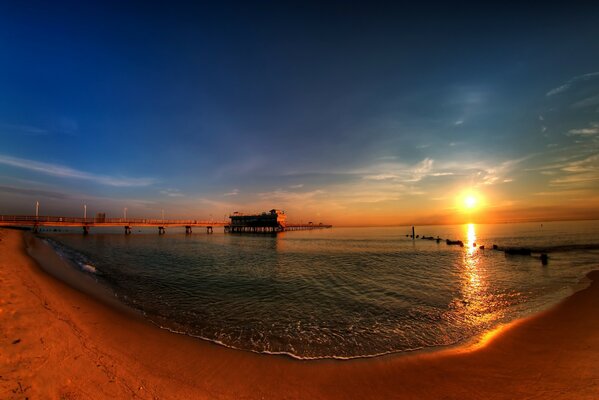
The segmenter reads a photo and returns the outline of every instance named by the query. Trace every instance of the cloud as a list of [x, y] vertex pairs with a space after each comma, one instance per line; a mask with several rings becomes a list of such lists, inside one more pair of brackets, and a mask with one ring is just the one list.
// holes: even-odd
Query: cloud
[[305, 201], [310, 200], [317, 196], [326, 193], [322, 190], [316, 190], [307, 192], [303, 192], [299, 193], [278, 189], [273, 191], [260, 193], [258, 194], [260, 198], [268, 200], [275, 200], [285, 202], [290, 202]]
[[184, 194], [179, 191], [181, 190], [176, 189], [168, 188], [170, 189], [161, 190], [160, 193], [169, 197], [182, 197], [186, 196]]
[[591, 127], [589, 128], [576, 129], [572, 129], [568, 131], [567, 136], [590, 136], [594, 135], [599, 134], [599, 123], [591, 123]]
[[240, 192], [239, 189], [234, 189], [230, 192], [224, 193], [223, 196], [235, 196], [239, 195]]
[[555, 95], [566, 91], [571, 88], [573, 84], [583, 80], [588, 80], [594, 77], [599, 76], [599, 71], [593, 72], [573, 77], [563, 84], [559, 86], [548, 91], [546, 94], [547, 97]]
[[579, 101], [571, 105], [570, 107], [576, 109], [592, 106], [597, 105], [599, 104], [599, 95], [594, 95], [596, 96], [589, 97]]
[[571, 161], [560, 166], [561, 171], [568, 174], [563, 174], [550, 181], [550, 186], [557, 187], [562, 187], [566, 186], [573, 187], [596, 187], [597, 183], [599, 180], [599, 154], [595, 154], [581, 160]]
[[50, 134], [48, 130], [40, 128], [33, 126], [26, 125], [6, 124], [0, 124], [0, 134], [5, 132], [13, 134], [18, 134], [28, 136], [44, 136]]
[[303, 184], [298, 184], [294, 185], [290, 185], [289, 188], [294, 189], [298, 189], [303, 187], [305, 185]]
[[30, 196], [39, 197], [43, 197], [56, 199], [63, 200], [71, 199], [73, 197], [62, 192], [55, 191], [21, 188], [17, 187], [0, 185], [0, 192]]
[[567, 90], [571, 87], [571, 84], [567, 83], [560, 86], [553, 89], [552, 89], [546, 93], [546, 96], [553, 96], [553, 95], [561, 93]]
[[412, 169], [412, 173], [413, 177], [412, 177], [411, 181], [419, 181], [429, 173], [433, 168], [434, 160], [427, 157], [419, 163]]
[[359, 171], [355, 171], [354, 174], [359, 175], [362, 179], [376, 181], [392, 180], [396, 182], [418, 182], [430, 174], [433, 168], [434, 160], [428, 157], [413, 165], [408, 165], [400, 163], [387, 163], [377, 164], [369, 167], [365, 170]]
[[135, 187], [140, 187], [153, 185], [156, 181], [152, 178], [139, 178], [117, 177], [94, 174], [73, 169], [65, 166], [41, 162], [3, 155], [0, 155], [0, 164], [23, 169], [61, 178], [74, 179], [78, 179], [92, 181], [96, 183], [109, 186], [124, 187], [132, 186]]

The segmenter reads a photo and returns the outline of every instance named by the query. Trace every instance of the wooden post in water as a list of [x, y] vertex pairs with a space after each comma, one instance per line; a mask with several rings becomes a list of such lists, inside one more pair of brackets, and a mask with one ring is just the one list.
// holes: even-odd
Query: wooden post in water
[[412, 239], [415, 240], [415, 228], [416, 227], [412, 226]]

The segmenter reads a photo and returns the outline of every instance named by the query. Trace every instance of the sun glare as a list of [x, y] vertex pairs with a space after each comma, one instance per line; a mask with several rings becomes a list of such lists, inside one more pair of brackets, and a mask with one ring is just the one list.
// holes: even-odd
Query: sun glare
[[481, 197], [480, 193], [471, 189], [467, 189], [457, 194], [455, 201], [456, 209], [461, 211], [463, 213], [469, 214], [469, 215], [479, 211], [485, 206], [484, 197]]
[[471, 195], [468, 195], [464, 197], [464, 207], [467, 209], [473, 209], [476, 207], [477, 203], [477, 199], [475, 196]]

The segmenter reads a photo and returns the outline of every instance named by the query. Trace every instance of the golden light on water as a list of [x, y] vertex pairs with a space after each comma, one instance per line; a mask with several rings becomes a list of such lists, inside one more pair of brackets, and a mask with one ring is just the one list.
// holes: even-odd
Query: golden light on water
[[465, 225], [467, 226], [467, 245], [469, 253], [472, 254], [476, 248], [475, 246], [476, 242], [476, 237], [475, 224], [470, 223], [470, 224]]
[[462, 294], [466, 312], [466, 319], [474, 326], [478, 326], [489, 322], [495, 318], [494, 313], [490, 313], [487, 293], [488, 287], [488, 283], [485, 277], [484, 268], [481, 261], [482, 255], [477, 243], [476, 228], [476, 224], [464, 224], [466, 232], [465, 250], [463, 254], [463, 275]]

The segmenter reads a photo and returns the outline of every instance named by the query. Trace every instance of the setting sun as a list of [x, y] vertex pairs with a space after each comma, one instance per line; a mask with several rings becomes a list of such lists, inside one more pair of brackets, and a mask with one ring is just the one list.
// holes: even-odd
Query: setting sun
[[467, 209], [473, 209], [476, 207], [477, 203], [477, 199], [475, 196], [471, 195], [467, 195], [464, 199], [464, 207]]
[[458, 193], [455, 199], [455, 203], [456, 209], [460, 211], [465, 214], [470, 215], [479, 211], [485, 206], [485, 200], [478, 191], [474, 191], [470, 189], [467, 189], [459, 193]]

